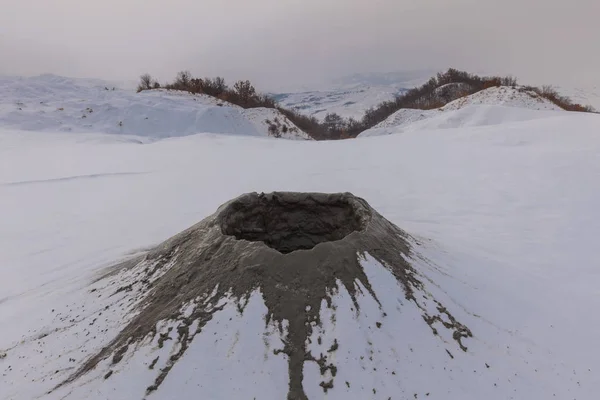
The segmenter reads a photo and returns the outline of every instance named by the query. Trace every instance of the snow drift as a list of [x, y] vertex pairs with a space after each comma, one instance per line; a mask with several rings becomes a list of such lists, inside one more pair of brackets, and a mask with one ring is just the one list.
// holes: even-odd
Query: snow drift
[[200, 133], [217, 133], [256, 136], [274, 136], [271, 126], [279, 127], [277, 136], [289, 139], [310, 139], [309, 135], [303, 132], [277, 110], [264, 108], [245, 109], [206, 95], [194, 95], [184, 92], [160, 90], [145, 91], [138, 94], [105, 85], [100, 82], [67, 78], [51, 75], [29, 78], [0, 77], [0, 125], [16, 129], [34, 131], [97, 132], [140, 136], [150, 138], [160, 138], [190, 135]]

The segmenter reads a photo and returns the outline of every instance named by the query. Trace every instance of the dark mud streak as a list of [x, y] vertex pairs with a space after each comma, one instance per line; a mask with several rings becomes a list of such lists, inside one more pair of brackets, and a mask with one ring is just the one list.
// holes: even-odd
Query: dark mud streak
[[[457, 321], [455, 317], [439, 302], [435, 301], [437, 305], [437, 309], [440, 314], [436, 315], [429, 315], [426, 311], [422, 309], [423, 313], [423, 318], [430, 327], [435, 336], [437, 335], [437, 331], [434, 325], [437, 322], [442, 324], [446, 329], [453, 331], [453, 338], [458, 344], [461, 349], [465, 352], [469, 349], [462, 343], [462, 338], [469, 338], [473, 336], [469, 328]], [[449, 322], [444, 321], [441, 316], [443, 313], [451, 321]]]
[[[147, 273], [153, 273], [176, 257], [175, 264], [148, 289], [147, 297], [140, 304], [138, 313], [110, 344], [89, 360], [60, 386], [73, 381], [95, 368], [98, 363], [114, 354], [113, 363], [122, 357], [126, 349], [150, 336], [155, 336], [157, 322], [165, 320], [179, 321], [175, 341], [181, 345], [156, 378], [154, 384], [147, 388], [147, 393], [157, 390], [175, 363], [183, 356], [192, 340], [223, 306], [215, 305], [230, 294], [242, 312], [253, 290], [260, 290], [267, 309], [266, 323], [273, 323], [281, 329], [284, 321], [289, 322], [283, 348], [274, 352], [287, 355], [289, 374], [288, 400], [308, 400], [302, 384], [304, 362], [317, 361], [323, 374], [329, 370], [334, 378], [338, 368], [326, 362], [328, 357], [321, 355], [318, 359], [307, 351], [306, 344], [313, 331], [313, 324], [320, 325], [319, 315], [323, 299], [331, 308], [331, 295], [341, 289], [340, 284], [349, 293], [358, 311], [357, 291], [359, 282], [379, 302], [360, 263], [368, 253], [392, 272], [404, 290], [404, 296], [418, 305], [414, 293], [424, 287], [416, 272], [403, 256], [410, 253], [407, 234], [381, 216], [362, 199], [349, 194], [282, 193], [260, 194], [253, 193], [241, 196], [222, 206], [216, 213], [151, 250], [138, 267], [151, 268]], [[269, 218], [283, 219], [275, 214], [279, 211], [293, 209], [294, 204], [305, 209], [318, 210], [330, 204], [342, 209], [330, 214], [351, 221], [352, 232], [343, 231], [341, 240], [318, 242], [309, 250], [298, 250], [283, 254], [259, 241], [239, 240], [225, 233], [234, 233], [240, 230], [238, 223], [249, 219], [244, 214], [258, 206], [263, 212], [250, 218], [262, 219], [262, 227], [269, 225]], [[186, 318], [180, 314], [181, 307], [192, 302], [198, 302], [199, 306]], [[318, 221], [318, 216], [313, 213], [306, 218], [321, 227], [336, 225], [339, 221]], [[302, 246], [310, 242], [289, 240], [282, 235], [283, 240], [288, 240], [283, 247], [287, 250], [296, 243]], [[321, 384], [324, 390], [334, 386], [333, 378]], [[188, 329], [194, 321], [198, 321], [198, 328], [193, 334]], [[301, 213], [296, 213], [293, 218], [296, 224], [302, 224]]]
[[111, 177], [126, 176], [148, 174], [151, 172], [119, 172], [117, 173], [104, 173], [84, 175], [62, 177], [56, 178], [51, 178], [38, 180], [20, 181], [0, 183], [0, 186], [19, 186], [35, 184], [41, 184], [59, 182], [66, 182], [74, 180], [78, 180]]

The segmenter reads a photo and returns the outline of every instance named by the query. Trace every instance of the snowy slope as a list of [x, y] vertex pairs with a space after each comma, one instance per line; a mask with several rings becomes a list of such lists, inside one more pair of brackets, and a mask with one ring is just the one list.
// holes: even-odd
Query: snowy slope
[[562, 115], [565, 111], [534, 93], [510, 87], [493, 87], [453, 101], [438, 109], [430, 110], [401, 109], [373, 128], [360, 134], [359, 137], [365, 137], [420, 130], [442, 129], [505, 124]]
[[0, 125], [16, 129], [36, 131], [93, 132], [143, 136], [149, 138], [159, 138], [190, 135], [203, 132], [258, 136], [269, 136], [269, 124], [265, 121], [276, 117], [290, 130], [281, 136], [290, 139], [308, 139], [308, 135], [301, 131], [276, 110], [262, 108], [249, 110], [218, 100], [210, 96], [160, 90], [144, 92], [137, 94], [132, 91], [110, 87], [100, 81], [73, 79], [50, 75], [28, 78], [0, 77]]
[[[484, 127], [419, 131], [355, 141], [327, 142], [274, 141], [263, 138], [207, 134], [161, 140], [143, 145], [144, 140], [107, 135], [0, 130], [0, 315], [0, 399], [142, 399], [147, 385], [175, 350], [171, 341], [148, 341], [135, 352], [128, 350], [117, 368], [109, 359], [78, 381], [46, 394], [109, 341], [128, 318], [139, 291], [115, 291], [136, 272], [134, 268], [92, 283], [115, 260], [131, 257], [211, 214], [219, 204], [244, 192], [283, 190], [336, 192], [349, 191], [364, 198], [384, 216], [419, 239], [412, 261], [431, 282], [426, 287], [474, 332], [466, 353], [451, 346], [453, 338], [434, 336], [414, 308], [402, 306], [393, 278], [369, 257], [362, 262], [370, 284], [378, 289], [380, 305], [363, 290], [359, 314], [343, 289], [333, 297], [337, 310], [334, 327], [327, 307], [320, 310], [325, 329], [338, 337], [336, 385], [324, 396], [318, 365], [306, 364], [305, 385], [309, 399], [425, 398], [436, 399], [595, 399], [600, 381], [600, 349], [596, 344], [600, 325], [594, 316], [600, 304], [600, 271], [594, 244], [599, 235], [600, 117], [592, 114], [557, 113], [552, 116]], [[265, 306], [255, 292], [241, 315], [233, 304], [218, 312], [191, 344], [188, 352], [149, 399], [233, 398], [282, 399], [287, 388], [287, 370], [279, 336], [264, 321]], [[333, 336], [312, 340], [311, 351], [331, 351]], [[167, 321], [157, 330], [168, 332]]]

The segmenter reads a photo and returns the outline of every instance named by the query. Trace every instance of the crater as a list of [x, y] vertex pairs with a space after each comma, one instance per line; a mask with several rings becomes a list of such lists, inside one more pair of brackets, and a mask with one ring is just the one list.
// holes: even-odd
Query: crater
[[321, 243], [341, 240], [353, 232], [365, 230], [368, 211], [352, 197], [342, 194], [329, 194], [313, 193], [309, 195], [301, 193], [281, 192], [273, 195], [248, 194], [231, 203], [221, 212], [219, 220], [222, 233], [240, 240], [260, 242], [284, 254], [300, 250], [308, 250]]

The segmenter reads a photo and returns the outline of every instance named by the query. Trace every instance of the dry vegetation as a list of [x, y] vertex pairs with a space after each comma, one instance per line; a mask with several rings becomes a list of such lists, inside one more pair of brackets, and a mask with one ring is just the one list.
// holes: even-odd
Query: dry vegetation
[[[249, 80], [237, 81], [232, 88], [228, 86], [223, 78], [194, 78], [189, 71], [179, 72], [172, 83], [161, 85], [148, 74], [142, 75], [137, 90], [140, 91], [160, 88], [185, 91], [196, 94], [206, 94], [245, 108], [253, 108], [264, 107], [277, 109], [300, 129], [318, 140], [326, 140], [352, 138], [383, 121], [397, 111], [404, 108], [421, 109], [425, 110], [439, 108], [452, 101], [491, 87], [509, 86], [517, 87], [517, 80], [513, 77], [482, 77], [452, 68], [431, 78], [421, 86], [411, 89], [389, 101], [382, 102], [378, 106], [367, 109], [361, 120], [350, 118], [346, 119], [334, 113], [327, 114], [323, 121], [280, 106], [270, 96], [258, 93]], [[574, 103], [568, 98], [559, 94], [556, 90], [549, 86], [538, 87], [526, 86], [520, 89], [534, 92], [567, 111], [593, 112], [592, 107]]]

